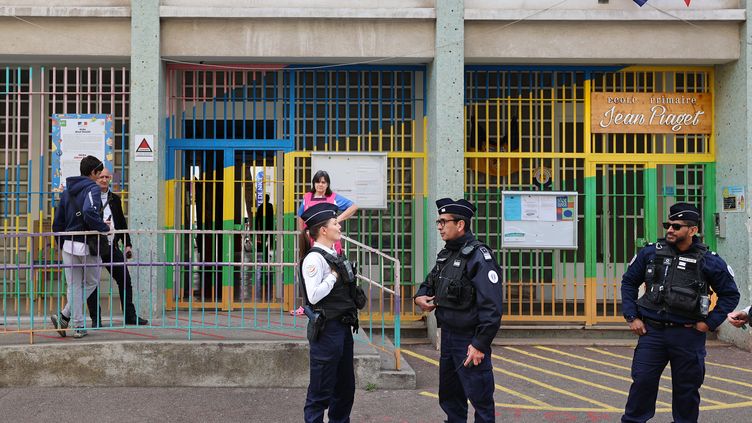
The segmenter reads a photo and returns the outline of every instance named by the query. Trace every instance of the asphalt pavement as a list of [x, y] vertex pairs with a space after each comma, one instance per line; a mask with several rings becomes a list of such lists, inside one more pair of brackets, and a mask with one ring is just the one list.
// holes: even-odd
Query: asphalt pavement
[[[7, 422], [231, 422], [301, 422], [306, 389], [185, 388], [181, 387], [147, 388], [30, 388], [0, 388], [0, 421]], [[630, 383], [629, 370], [633, 348], [629, 346], [606, 346], [598, 347], [537, 345], [534, 341], [528, 344], [494, 347], [493, 359], [496, 387], [497, 421], [528, 423], [555, 422], [618, 422]], [[438, 405], [438, 352], [428, 345], [406, 347], [403, 354], [417, 372], [417, 389], [401, 391], [383, 390], [376, 386], [369, 390], [357, 390], [352, 422], [443, 422], [444, 415]], [[702, 397], [700, 421], [707, 423], [747, 422], [752, 412], [752, 354], [729, 346], [717, 345], [708, 348], [706, 379], [701, 392]], [[662, 380], [656, 416], [651, 422], [671, 422], [671, 371], [667, 369]]]

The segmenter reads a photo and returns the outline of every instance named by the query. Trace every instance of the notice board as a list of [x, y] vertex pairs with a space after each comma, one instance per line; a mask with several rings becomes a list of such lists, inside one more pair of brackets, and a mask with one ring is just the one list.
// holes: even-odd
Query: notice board
[[92, 155], [103, 161], [108, 170], [112, 171], [114, 156], [113, 117], [108, 114], [53, 114], [51, 118], [52, 128], [52, 155], [51, 159], [52, 175], [52, 191], [61, 192], [65, 189], [66, 178], [80, 175], [80, 162], [85, 156]]
[[515, 249], [577, 249], [577, 227], [578, 223], [577, 192], [502, 191], [502, 248]]
[[[311, 175], [320, 170], [328, 171], [331, 181], [331, 190], [351, 200], [361, 209], [387, 209], [387, 153], [327, 153], [311, 153]], [[310, 181], [306, 181], [306, 186], [308, 189]]]

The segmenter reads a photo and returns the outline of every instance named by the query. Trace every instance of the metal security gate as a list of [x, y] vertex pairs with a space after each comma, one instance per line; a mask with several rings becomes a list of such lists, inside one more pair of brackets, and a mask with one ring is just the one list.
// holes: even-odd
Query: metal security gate
[[[662, 222], [669, 207], [678, 201], [692, 201], [702, 208], [706, 227], [714, 211], [714, 190], [703, 188], [715, 186], [713, 138], [708, 135], [590, 134], [590, 92], [689, 92], [712, 93], [712, 70], [708, 68], [652, 68], [632, 67], [624, 69], [588, 67], [535, 68], [492, 66], [468, 66], [466, 70], [465, 120], [466, 156], [465, 195], [479, 206], [479, 216], [473, 229], [484, 240], [494, 247], [501, 245], [501, 190], [578, 192], [578, 249], [573, 251], [539, 249], [498, 251], [498, 258], [504, 269], [505, 295], [504, 319], [508, 322], [573, 322], [589, 324], [622, 321], [620, 289], [621, 277], [630, 259], [640, 247], [663, 236]], [[713, 231], [703, 227], [704, 241], [714, 247]]]
[[[52, 189], [53, 169], [51, 163], [54, 155], [59, 154], [51, 140], [51, 115], [56, 114], [105, 114], [113, 116], [113, 139], [108, 140], [112, 147], [113, 178], [111, 190], [121, 196], [126, 210], [128, 201], [128, 132], [130, 91], [129, 70], [123, 66], [54, 66], [0, 66], [0, 230], [4, 233], [36, 233], [51, 232], [52, 219], [59, 194]], [[0, 316], [22, 312], [45, 313], [59, 306], [47, 300], [53, 294], [66, 293], [61, 270], [40, 268], [34, 271], [14, 271], [0, 281]], [[56, 262], [58, 251], [50, 239], [18, 238], [0, 246], [0, 262], [19, 266], [42, 265]], [[103, 289], [108, 283], [102, 282], [101, 304], [112, 304], [112, 289]]]
[[[424, 72], [417, 66], [366, 66], [313, 70], [300, 66], [262, 65], [169, 65], [167, 74], [168, 191], [176, 194], [168, 206], [168, 229], [253, 230], [259, 204], [241, 206], [250, 192], [261, 194], [257, 200], [264, 201], [264, 190], [269, 191], [274, 215], [273, 229], [291, 231], [297, 228], [295, 213], [316, 169], [311, 169], [311, 152], [383, 152], [387, 154], [388, 201], [386, 210], [361, 210], [344, 224], [344, 232], [352, 238], [398, 259], [402, 278], [402, 313], [416, 319], [422, 317], [410, 301], [416, 283], [422, 282], [424, 229], [419, 223], [425, 210], [426, 194]], [[265, 306], [290, 308], [292, 304], [278, 304], [278, 298], [292, 299], [295, 275], [291, 266], [279, 275], [257, 270], [258, 264], [270, 261], [292, 263], [297, 260], [293, 237], [275, 240], [271, 253], [262, 251], [269, 243], [251, 242], [255, 247], [249, 249], [243, 237], [200, 242], [176, 237], [171, 248], [172, 257], [194, 259], [203, 257], [249, 263], [250, 273], [232, 273], [229, 266], [210, 266], [182, 269], [175, 267], [167, 269], [168, 298], [172, 306], [183, 307], [196, 300], [209, 307], [236, 308]], [[394, 283], [396, 270], [386, 267], [382, 276], [388, 287]], [[391, 319], [396, 310], [379, 310], [382, 318]], [[195, 209], [192, 216], [186, 207]], [[336, 191], [336, 179], [331, 186]]]
[[[282, 195], [282, 180], [274, 175], [281, 174], [282, 152], [271, 150], [217, 150], [199, 149], [170, 151], [176, 158], [174, 191], [167, 194], [173, 197], [175, 229], [181, 232], [173, 238], [169, 250], [175, 262], [192, 264], [168, 268], [169, 306], [187, 307], [191, 304], [205, 308], [229, 309], [258, 306], [279, 308], [282, 296], [279, 272], [272, 270], [270, 263], [282, 261], [276, 256], [281, 252], [276, 248], [276, 237], [257, 235], [255, 231], [275, 231], [282, 227], [281, 211], [274, 209], [274, 201]], [[227, 230], [244, 231], [244, 236], [227, 234]], [[221, 263], [243, 263], [238, 266], [222, 266]]]

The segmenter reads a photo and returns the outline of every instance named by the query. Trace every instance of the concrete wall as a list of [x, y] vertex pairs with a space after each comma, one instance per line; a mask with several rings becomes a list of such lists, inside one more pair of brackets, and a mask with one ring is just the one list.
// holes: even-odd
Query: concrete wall
[[318, 19], [304, 20], [263, 20], [205, 19], [197, 20], [172, 19], [162, 21], [162, 54], [167, 57], [199, 57], [202, 61], [214, 58], [257, 61], [290, 59], [297, 62], [321, 59], [330, 59], [338, 62], [356, 58], [401, 57], [395, 61], [410, 62], [423, 61], [434, 54], [434, 23], [428, 20], [412, 21], [371, 20], [365, 21], [340, 21]]
[[66, 8], [79, 7], [130, 7], [131, 0], [9, 0], [11, 1], [6, 0], [1, 2], [0, 5], [10, 7], [46, 8], [62, 7]]
[[114, 57], [127, 58], [131, 54], [130, 19], [126, 18], [31, 18], [24, 21], [8, 17], [0, 17], [0, 39], [2, 39], [2, 54], [0, 54], [0, 62], [10, 63], [14, 61], [29, 62], [74, 61], [81, 57], [89, 57], [95, 64], [101, 61], [110, 62]]
[[725, 22], [702, 23], [701, 30], [682, 22], [632, 22], [626, 21], [602, 22], [539, 21], [523, 22], [508, 26], [509, 22], [466, 21], [466, 59], [468, 63], [507, 63], [608, 64], [684, 64], [691, 65], [725, 63], [739, 58], [740, 44], [738, 24]]
[[[748, 199], [752, 182], [752, 149], [749, 144], [752, 139], [752, 82], [749, 77], [750, 64], [752, 60], [752, 35], [749, 24], [745, 23], [741, 29], [741, 54], [739, 60], [727, 65], [717, 67], [715, 86], [715, 115], [717, 175], [716, 194], [718, 201], [717, 208], [721, 211], [721, 187], [729, 185], [745, 186]], [[752, 208], [748, 205], [744, 213], [723, 213], [727, 218], [727, 236], [718, 240], [718, 252], [734, 270], [737, 284], [741, 293], [741, 300], [738, 308], [744, 308], [752, 303], [752, 284], [750, 277], [752, 270]], [[720, 330], [719, 338], [752, 351], [752, 332], [743, 330], [724, 324]], [[749, 4], [746, 13], [751, 13]]]
[[[597, 0], [569, 0], [563, 3], [559, 0], [465, 0], [465, 9], [491, 9], [514, 10], [542, 10], [555, 5], [555, 10], [617, 10], [621, 11], [650, 10], [660, 9], [665, 10], [688, 10], [683, 1], [675, 0], [649, 0], [649, 6], [638, 7], [632, 0], [611, 0], [606, 4], [599, 4]], [[740, 0], [695, 0], [691, 5], [690, 10], [702, 10], [735, 9], [742, 8]]]
[[[436, 0], [380, 0], [358, 1], [326, 0], [211, 0], [211, 6], [217, 8], [227, 7], [240, 8], [343, 8], [344, 5], [348, 8], [366, 9], [383, 8], [432, 8]], [[205, 0], [162, 0], [160, 5], [165, 6], [192, 7], [205, 7], [210, 4]]]

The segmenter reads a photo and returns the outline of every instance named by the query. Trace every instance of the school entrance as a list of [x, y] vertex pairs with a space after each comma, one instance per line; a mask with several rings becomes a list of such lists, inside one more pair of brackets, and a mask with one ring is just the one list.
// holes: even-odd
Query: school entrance
[[466, 164], [465, 189], [467, 197], [479, 204], [482, 217], [475, 222], [477, 234], [493, 245], [501, 245], [501, 191], [573, 191], [578, 193], [577, 250], [535, 249], [507, 249], [499, 253], [506, 281], [504, 320], [508, 322], [569, 322], [591, 324], [622, 321], [620, 294], [621, 277], [638, 248], [663, 236], [662, 225], [670, 205], [682, 201], [694, 203], [704, 212], [702, 232], [705, 242], [714, 248], [713, 214], [715, 210], [714, 142], [711, 133], [600, 133], [592, 130], [593, 92], [631, 99], [652, 94], [659, 98], [665, 93], [712, 96], [712, 68], [569, 68], [547, 69], [479, 66], [466, 68]]
[[[291, 231], [297, 230], [296, 211], [316, 169], [312, 169], [312, 153], [329, 152], [353, 154], [378, 153], [386, 154], [386, 206], [379, 208], [363, 207], [343, 225], [345, 235], [400, 261], [377, 266], [375, 257], [358, 253], [362, 272], [375, 272], [388, 290], [399, 286], [404, 302], [398, 305], [382, 297], [371, 316], [391, 320], [396, 312], [415, 320], [422, 317], [410, 302], [415, 282], [423, 279], [423, 219], [426, 197], [424, 74], [423, 66], [351, 66], [320, 70], [316, 66], [250, 65], [168, 65], [167, 80], [167, 228], [176, 232], [167, 242], [167, 258], [177, 264], [165, 270], [167, 308], [292, 310], [293, 306], [297, 242]], [[253, 231], [287, 231], [284, 235], [262, 237]], [[401, 285], [395, 285], [396, 265], [401, 275]], [[331, 188], [337, 192], [338, 181], [334, 179]]]

